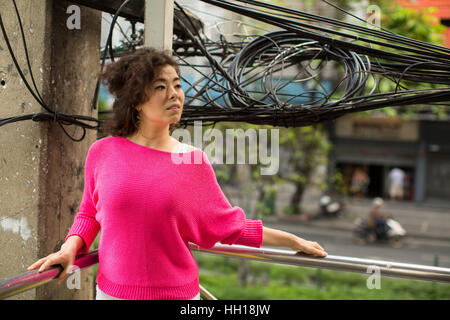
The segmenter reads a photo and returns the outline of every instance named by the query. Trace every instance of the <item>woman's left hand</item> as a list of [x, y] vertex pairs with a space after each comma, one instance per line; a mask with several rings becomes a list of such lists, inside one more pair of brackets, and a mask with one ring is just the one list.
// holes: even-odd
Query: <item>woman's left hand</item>
[[312, 254], [316, 255], [320, 257], [325, 257], [328, 255], [321, 246], [316, 242], [308, 241], [297, 236], [293, 234], [280, 230], [270, 228], [266, 227], [263, 227], [263, 246], [277, 246], [288, 247], [296, 251], [300, 251], [307, 254]]

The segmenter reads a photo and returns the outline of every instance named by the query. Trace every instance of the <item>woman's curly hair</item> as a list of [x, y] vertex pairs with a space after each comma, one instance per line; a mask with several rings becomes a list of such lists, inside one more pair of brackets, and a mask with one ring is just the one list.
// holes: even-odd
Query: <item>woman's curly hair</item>
[[[117, 61], [107, 65], [104, 71], [99, 74], [100, 81], [108, 87], [109, 91], [115, 98], [113, 105], [113, 116], [110, 120], [110, 125], [105, 126], [105, 133], [114, 136], [128, 136], [134, 133], [138, 129], [139, 121], [136, 106], [148, 100], [148, 86], [154, 79], [159, 69], [165, 65], [169, 65], [173, 66], [178, 74], [180, 73], [178, 64], [168, 51], [159, 50], [154, 48], [142, 48], [122, 57]], [[170, 130], [177, 126], [176, 124], [170, 124]]]

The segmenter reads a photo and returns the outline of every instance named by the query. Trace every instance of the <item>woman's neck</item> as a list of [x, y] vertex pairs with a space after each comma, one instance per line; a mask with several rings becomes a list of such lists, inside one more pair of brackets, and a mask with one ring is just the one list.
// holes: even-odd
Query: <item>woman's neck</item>
[[170, 136], [168, 128], [163, 130], [145, 130], [139, 129], [134, 133], [126, 138], [136, 143], [150, 148], [162, 150], [170, 152], [176, 145], [178, 141]]

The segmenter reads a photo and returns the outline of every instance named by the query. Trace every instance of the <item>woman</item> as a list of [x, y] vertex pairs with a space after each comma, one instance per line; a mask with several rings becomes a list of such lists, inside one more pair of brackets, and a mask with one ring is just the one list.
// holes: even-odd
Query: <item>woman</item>
[[[113, 109], [115, 122], [110, 136], [98, 140], [90, 147], [85, 164], [85, 184], [82, 202], [73, 224], [60, 250], [36, 262], [27, 269], [43, 271], [52, 265], [59, 264], [64, 268], [58, 279], [59, 284], [71, 272], [76, 255], [87, 252], [101, 228], [101, 233], [98, 251], [99, 257], [99, 267], [97, 275], [97, 299], [199, 299], [198, 267], [189, 249], [189, 241], [208, 249], [218, 242], [226, 244], [239, 244], [256, 247], [265, 246], [281, 246], [323, 257], [327, 255], [320, 245], [279, 230], [263, 227], [261, 220], [248, 220], [241, 208], [231, 206], [218, 185], [212, 166], [202, 150], [179, 142], [170, 136], [169, 127], [180, 121], [184, 100], [177, 62], [168, 54], [151, 48], [144, 48], [134, 52], [109, 65], [100, 77], [115, 97]], [[203, 161], [177, 164], [170, 160], [173, 153], [186, 153], [193, 158], [198, 157]]]

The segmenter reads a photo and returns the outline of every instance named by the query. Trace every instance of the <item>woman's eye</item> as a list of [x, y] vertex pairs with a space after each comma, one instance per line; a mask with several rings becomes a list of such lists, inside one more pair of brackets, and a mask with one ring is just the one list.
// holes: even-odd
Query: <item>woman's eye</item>
[[180, 89], [182, 87], [181, 84], [177, 84], [176, 86], [175, 84], [175, 88]]
[[165, 87], [161, 85], [162, 86], [158, 86], [154, 89], [159, 90], [164, 90]]

